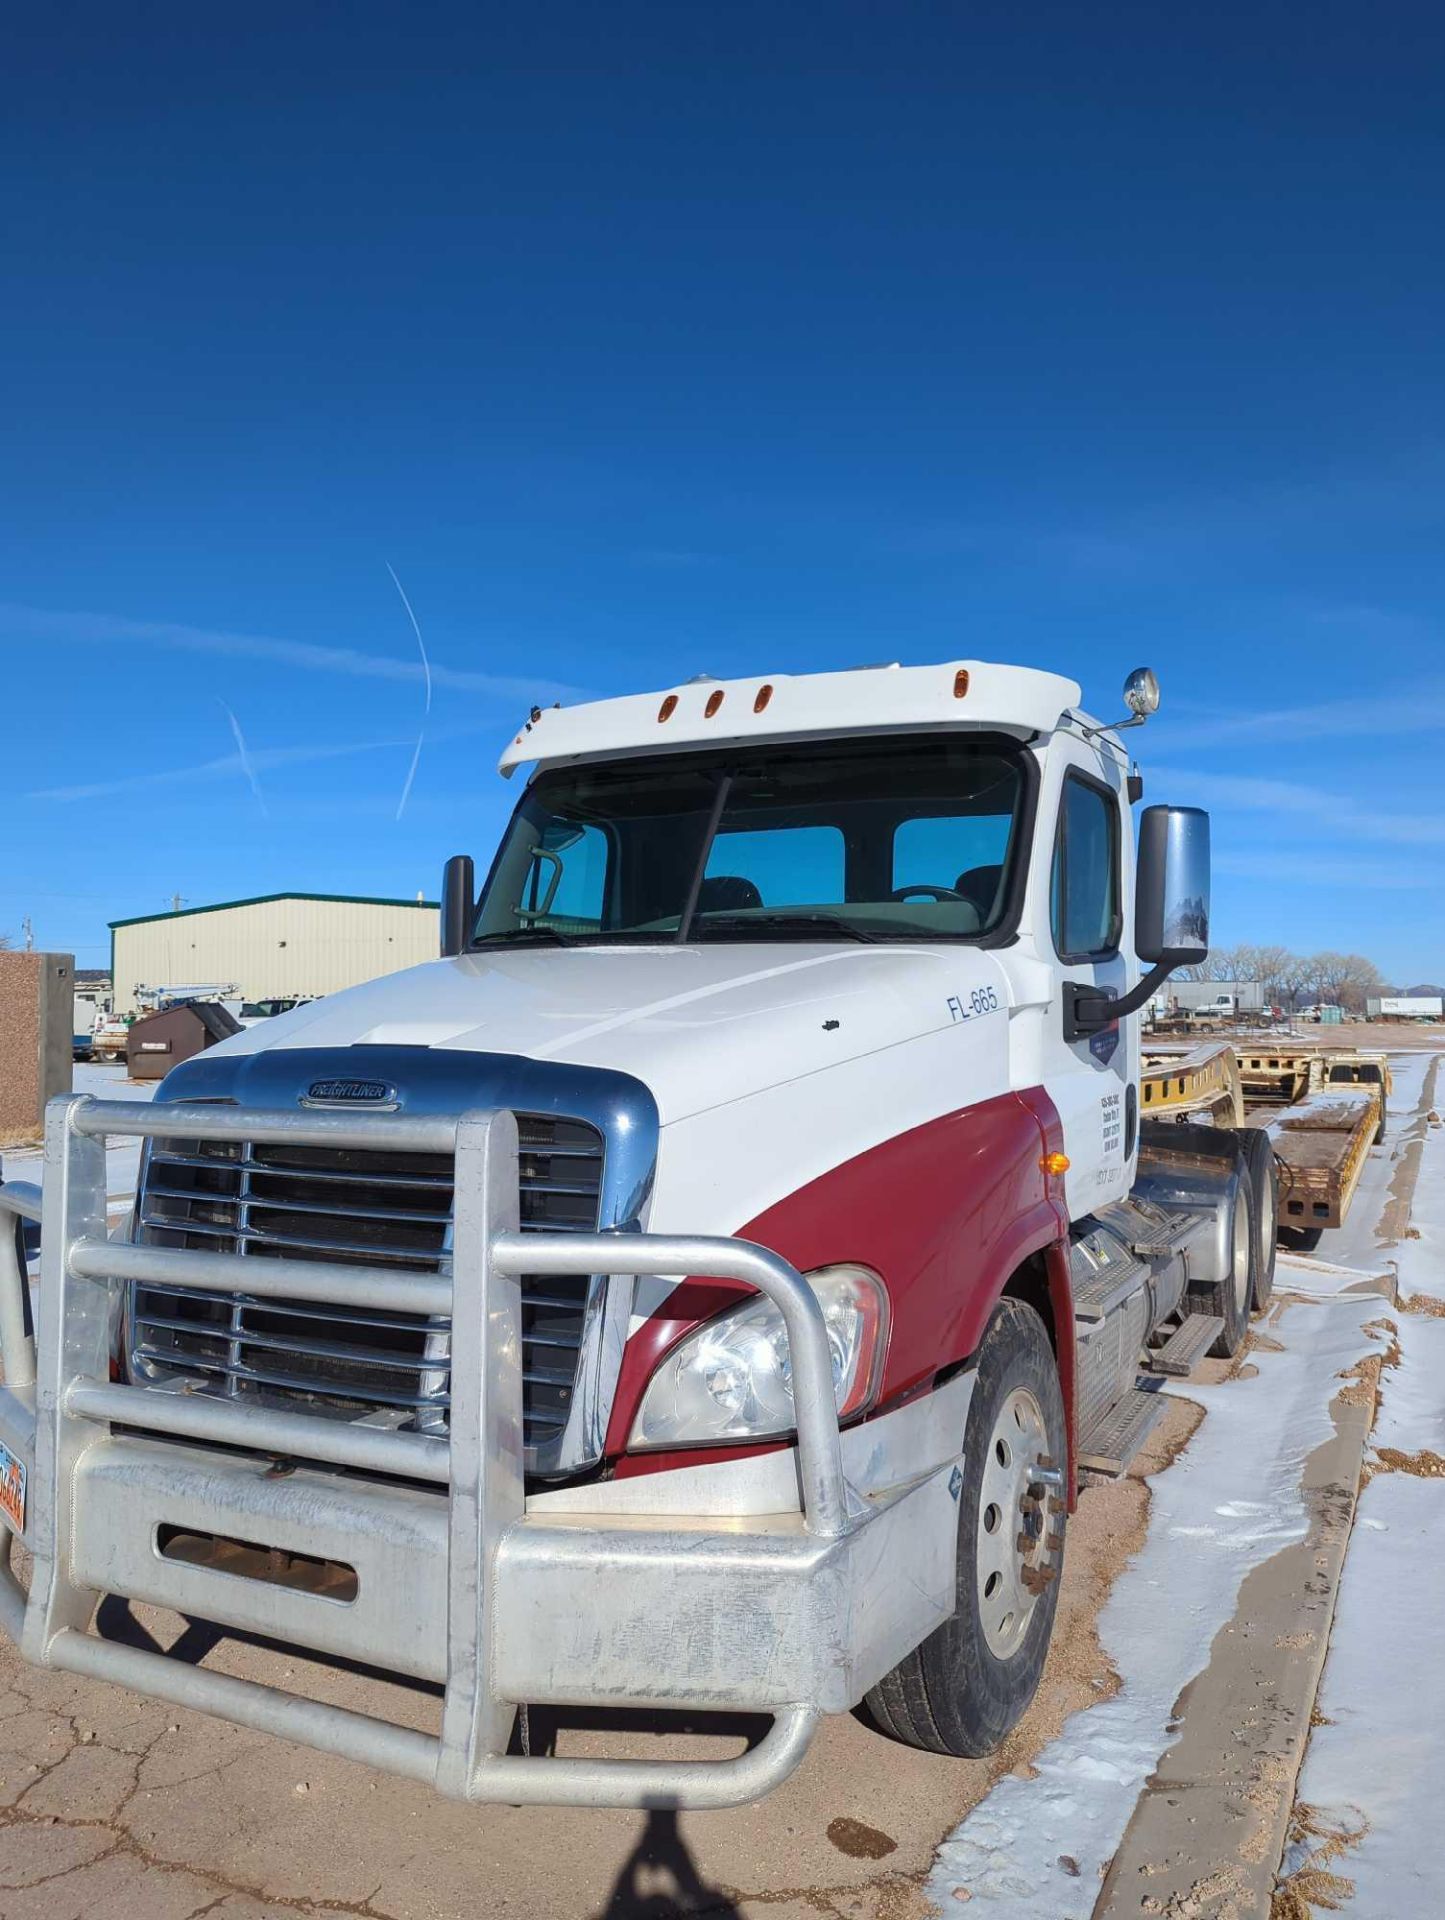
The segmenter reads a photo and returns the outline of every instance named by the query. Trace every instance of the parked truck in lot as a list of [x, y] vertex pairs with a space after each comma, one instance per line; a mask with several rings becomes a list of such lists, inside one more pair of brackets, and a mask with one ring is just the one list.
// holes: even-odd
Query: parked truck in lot
[[1445, 1016], [1445, 1003], [1440, 995], [1370, 996], [1366, 1004], [1367, 1017], [1371, 1020], [1403, 1022], [1403, 1021], [1438, 1022]]
[[[50, 1111], [45, 1191], [0, 1186], [0, 1204], [43, 1222], [36, 1340], [18, 1274], [0, 1269], [5, 1511], [34, 1556], [29, 1593], [0, 1573], [0, 1619], [33, 1662], [90, 1674], [364, 1760], [476, 1801], [718, 1806], [758, 1796], [797, 1766], [821, 1714], [859, 1705], [898, 1740], [962, 1756], [996, 1747], [1033, 1698], [1053, 1626], [1071, 1511], [1088, 1478], [1122, 1472], [1161, 1411], [1160, 1378], [1237, 1351], [1273, 1280], [1277, 1175], [1268, 1132], [1186, 1109], [1178, 1071], [1143, 1113], [1138, 1010], [1171, 970], [1208, 950], [1208, 819], [1194, 809], [1146, 806], [1120, 736], [1158, 704], [1152, 674], [1131, 675], [1123, 723], [1090, 720], [1076, 684], [1053, 673], [971, 662], [727, 681], [532, 713], [501, 760], [530, 774], [481, 889], [465, 856], [447, 864], [440, 959], [254, 1026], [170, 1073], [152, 1107], [66, 1097]], [[108, 1592], [437, 1684], [444, 1699], [431, 1732], [377, 1720], [96, 1637], [93, 1610]], [[535, 1706], [769, 1714], [772, 1730], [739, 1759], [586, 1759], [514, 1750], [518, 1709]], [[133, 1226], [106, 1237], [104, 1140], [146, 1141]]]

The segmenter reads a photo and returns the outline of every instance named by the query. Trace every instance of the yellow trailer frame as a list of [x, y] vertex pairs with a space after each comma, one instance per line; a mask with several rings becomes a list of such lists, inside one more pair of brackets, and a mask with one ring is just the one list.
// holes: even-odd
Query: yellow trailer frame
[[1242, 1048], [1221, 1040], [1200, 1045], [1145, 1047], [1141, 1063], [1140, 1114], [1150, 1118], [1207, 1115], [1216, 1126], [1266, 1128], [1271, 1137], [1280, 1173], [1277, 1224], [1302, 1231], [1342, 1225], [1373, 1144], [1382, 1129], [1385, 1101], [1392, 1084], [1386, 1056], [1380, 1052], [1322, 1047]]

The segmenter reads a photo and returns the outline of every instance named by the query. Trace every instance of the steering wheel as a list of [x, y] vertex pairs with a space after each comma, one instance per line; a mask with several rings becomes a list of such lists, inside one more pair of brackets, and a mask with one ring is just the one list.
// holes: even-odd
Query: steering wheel
[[963, 901], [966, 897], [955, 888], [919, 883], [893, 889], [889, 897], [894, 901], [902, 901], [914, 895], [923, 894], [929, 895], [938, 901], [952, 900]]

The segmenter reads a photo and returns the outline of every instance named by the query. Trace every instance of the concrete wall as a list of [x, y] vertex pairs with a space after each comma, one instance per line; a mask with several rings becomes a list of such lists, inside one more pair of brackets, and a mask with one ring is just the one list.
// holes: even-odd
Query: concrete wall
[[42, 1131], [45, 1102], [53, 1095], [71, 1090], [74, 970], [72, 955], [0, 952], [0, 1145], [35, 1140]]
[[119, 1013], [136, 1009], [136, 986], [235, 985], [243, 999], [322, 995], [438, 956], [439, 920], [436, 905], [286, 897], [182, 912], [113, 927], [114, 1006]]

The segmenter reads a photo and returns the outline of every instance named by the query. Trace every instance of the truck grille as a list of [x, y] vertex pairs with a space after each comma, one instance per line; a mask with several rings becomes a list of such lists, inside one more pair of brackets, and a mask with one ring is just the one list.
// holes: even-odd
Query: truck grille
[[[151, 1245], [233, 1253], [248, 1258], [322, 1259], [347, 1264], [449, 1273], [454, 1170], [451, 1156], [219, 1141], [179, 1142], [157, 1138], [150, 1149], [137, 1218], [138, 1238]], [[450, 1382], [448, 1319], [211, 1293], [198, 1289], [138, 1283], [131, 1291], [129, 1347], [133, 1373], [190, 1375], [214, 1391], [283, 1405], [303, 1397], [310, 1410], [354, 1418], [370, 1413], [434, 1434], [447, 1430]], [[522, 1280], [524, 1437], [531, 1466], [545, 1470], [547, 1450], [560, 1440], [572, 1405], [592, 1290], [606, 1283], [579, 1278]], [[602, 1133], [585, 1121], [519, 1114], [522, 1229], [594, 1231], [598, 1223], [604, 1148]]]

